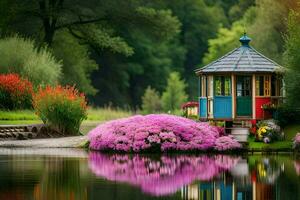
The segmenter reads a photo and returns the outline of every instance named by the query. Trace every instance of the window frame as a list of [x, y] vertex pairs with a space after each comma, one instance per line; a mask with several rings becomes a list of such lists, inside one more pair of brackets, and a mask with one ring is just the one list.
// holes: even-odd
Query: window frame
[[[237, 77], [236, 82], [236, 96], [239, 97], [251, 97], [253, 92], [252, 89], [253, 85], [252, 87], [252, 76], [245, 75], [241, 75]], [[241, 82], [240, 82], [241, 84], [239, 89], [238, 85], [239, 86], [238, 82], [239, 84], [239, 78], [243, 78]], [[244, 84], [247, 83], [249, 84]], [[245, 87], [246, 86], [248, 87]], [[238, 95], [239, 94], [241, 95]]]
[[[276, 75], [272, 75], [271, 78], [271, 96], [278, 97], [282, 97], [283, 95], [282, 91], [283, 85], [283, 81], [282, 83], [283, 79], [282, 76]], [[275, 88], [272, 87], [274, 86]], [[273, 93], [274, 91], [274, 95]]]
[[[213, 92], [214, 96], [219, 97], [228, 97], [232, 96], [232, 83], [231, 76], [229, 75], [217, 75], [215, 76], [214, 77], [214, 90]], [[220, 93], [217, 94], [217, 81], [220, 81]], [[228, 85], [226, 83], [226, 81], [228, 81]], [[226, 89], [228, 89], [229, 90], [227, 92]], [[228, 86], [228, 88], [226, 87]]]
[[[272, 78], [271, 75], [264, 75], [258, 74], [260, 75], [255, 75], [255, 96], [258, 97], [270, 97], [271, 95], [272, 90], [271, 85]], [[263, 83], [261, 87], [260, 81], [260, 78], [263, 77]], [[263, 93], [262, 96], [260, 93], [262, 89]], [[261, 88], [262, 86], [264, 88]]]

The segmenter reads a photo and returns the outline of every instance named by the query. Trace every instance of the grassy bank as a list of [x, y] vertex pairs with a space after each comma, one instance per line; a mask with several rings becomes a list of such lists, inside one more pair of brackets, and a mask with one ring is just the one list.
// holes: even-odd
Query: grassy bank
[[[99, 124], [110, 120], [122, 118], [127, 117], [133, 115], [133, 113], [132, 112], [119, 109], [105, 108], [90, 108], [88, 111], [88, 116], [87, 120], [84, 120], [81, 126], [80, 131], [85, 134], [90, 130], [95, 127]], [[8, 125], [29, 124], [35, 124], [42, 123], [42, 122], [34, 112], [34, 111], [30, 110], [26, 110], [6, 111], [1, 111], [0, 109], [0, 125]]]
[[257, 150], [266, 149], [291, 149], [292, 147], [292, 141], [296, 134], [296, 133], [300, 132], [300, 125], [298, 124], [292, 124], [294, 125], [290, 125], [284, 128], [285, 138], [283, 141], [278, 141], [268, 144], [261, 142], [256, 142], [254, 141], [254, 137], [250, 137], [248, 140], [249, 143], [248, 148], [251, 149]]
[[34, 111], [30, 110], [24, 110], [8, 111], [4, 111], [0, 110], [0, 125], [9, 125], [28, 124], [33, 124], [42, 123], [42, 122], [38, 117], [38, 116], [34, 114]]
[[105, 108], [93, 108], [88, 110], [88, 116], [87, 121], [107, 121], [111, 120], [116, 119], [127, 117], [132, 115], [134, 114], [130, 111], [127, 111], [119, 109]]

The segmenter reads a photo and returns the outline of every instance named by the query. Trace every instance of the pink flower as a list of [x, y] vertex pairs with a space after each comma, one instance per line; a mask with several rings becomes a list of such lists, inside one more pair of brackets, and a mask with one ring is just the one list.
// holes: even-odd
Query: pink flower
[[294, 167], [297, 175], [300, 175], [300, 161], [294, 161]]
[[158, 134], [156, 135], [152, 135], [147, 138], [147, 140], [151, 143], [160, 143], [161, 141], [161, 140]]
[[221, 151], [233, 149], [241, 148], [241, 144], [231, 136], [224, 136], [217, 138], [215, 144], [215, 149], [219, 151]]
[[300, 148], [300, 133], [297, 133], [293, 141], [293, 147], [296, 148]]

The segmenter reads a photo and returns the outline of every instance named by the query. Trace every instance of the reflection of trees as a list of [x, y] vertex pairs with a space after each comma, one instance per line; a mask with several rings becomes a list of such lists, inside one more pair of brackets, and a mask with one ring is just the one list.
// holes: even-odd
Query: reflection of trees
[[[52, 157], [32, 156], [26, 156], [14, 155], [12, 156], [2, 157], [2, 162], [0, 162], [0, 199], [19, 200], [29, 199], [42, 200], [65, 200], [69, 199], [76, 200], [82, 200], [87, 199], [86, 187], [83, 181], [81, 165], [86, 163], [86, 159], [81, 160], [77, 158]], [[6, 158], [8, 162], [3, 162]]]
[[300, 177], [298, 176], [294, 166], [295, 162], [294, 160], [293, 162], [289, 156], [288, 159], [282, 159], [281, 157], [282, 162], [284, 162], [284, 174], [280, 176], [279, 177], [275, 185], [276, 189], [277, 199], [299, 200], [300, 198]]
[[[23, 199], [27, 199], [26, 196], [29, 196], [33, 189], [34, 185], [38, 183], [40, 175], [42, 174], [41, 164], [40, 159], [32, 158], [30, 163], [25, 157], [19, 156], [12, 157], [10, 156], [1, 156], [0, 169], [0, 199], [19, 200]], [[26, 182], [26, 189], [24, 186]]]
[[168, 156], [163, 155], [158, 160], [147, 156], [135, 155], [131, 156], [122, 154], [118, 154], [110, 155], [93, 152], [89, 156], [89, 165], [91, 169], [96, 175], [107, 179], [111, 181], [125, 182], [140, 187], [145, 192], [156, 196], [173, 194], [183, 186], [191, 183], [197, 180], [210, 180], [219, 175], [223, 172], [233, 167], [239, 159], [239, 157], [234, 157], [222, 155], [206, 156], [194, 156], [190, 155]]
[[76, 159], [60, 158], [52, 158], [46, 160], [44, 172], [41, 178], [40, 183], [35, 186], [34, 191], [34, 199], [39, 200], [39, 199], [44, 200], [51, 199], [59, 200], [72, 199], [77, 200], [75, 199], [82, 200], [87, 199], [87, 196], [84, 185], [82, 183], [80, 172], [80, 160]]

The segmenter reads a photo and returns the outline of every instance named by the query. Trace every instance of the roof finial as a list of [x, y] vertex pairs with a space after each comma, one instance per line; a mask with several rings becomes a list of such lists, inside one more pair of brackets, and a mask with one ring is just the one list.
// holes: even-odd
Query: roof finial
[[243, 23], [244, 35], [245, 37], [246, 33], [246, 28], [245, 23]]
[[249, 46], [249, 42], [251, 41], [251, 38], [247, 36], [246, 31], [244, 26], [244, 32], [243, 36], [238, 40], [241, 42], [242, 46]]

